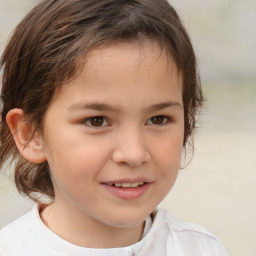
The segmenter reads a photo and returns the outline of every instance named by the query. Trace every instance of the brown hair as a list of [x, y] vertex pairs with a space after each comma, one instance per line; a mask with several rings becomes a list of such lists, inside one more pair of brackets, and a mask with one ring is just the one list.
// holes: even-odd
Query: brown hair
[[117, 40], [137, 40], [142, 41], [146, 39], [156, 40], [171, 55], [183, 77], [183, 98], [185, 123], [184, 148], [193, 148], [192, 134], [195, 127], [196, 114], [203, 101], [200, 83], [198, 77], [196, 60], [192, 45], [177, 13], [167, 0], [44, 0], [32, 9], [16, 28], [2, 56], [0, 66], [3, 70], [1, 99], [2, 103], [1, 120], [1, 138], [0, 167], [9, 159], [14, 160], [15, 170], [15, 182], [19, 192], [27, 195], [37, 202], [37, 198], [33, 195], [35, 191], [54, 199], [54, 191], [47, 163], [35, 164], [29, 162], [19, 153], [6, 122], [6, 114], [13, 108], [22, 108], [28, 120], [39, 131], [42, 127], [43, 117], [56, 90], [66, 81], [72, 78], [78, 70], [77, 60], [80, 56], [85, 54], [93, 48], [106, 45]]

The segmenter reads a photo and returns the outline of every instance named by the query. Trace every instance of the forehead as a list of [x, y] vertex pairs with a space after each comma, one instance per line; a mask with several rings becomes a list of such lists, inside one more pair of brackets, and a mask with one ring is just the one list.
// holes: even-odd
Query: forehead
[[161, 47], [160, 46], [157, 41], [152, 41], [146, 40], [142, 42], [116, 42], [103, 47], [98, 47], [90, 51], [84, 56], [80, 56], [78, 60], [78, 69], [79, 71], [73, 79], [67, 83], [63, 85], [56, 95], [57, 98], [63, 90], [67, 91], [71, 94], [74, 89], [89, 92], [100, 90], [104, 90], [105, 92], [112, 86], [116, 86], [115, 90], [119, 91], [121, 94], [121, 88], [126, 90], [127, 96], [135, 89], [139, 92], [140, 90], [142, 94], [144, 89], [149, 89], [150, 85], [155, 84], [156, 93], [160, 92], [161, 88], [160, 84], [178, 84], [180, 90], [182, 86], [182, 78], [172, 58], [165, 48]]
[[85, 58], [80, 59], [80, 63], [91, 65], [101, 64], [103, 60], [104, 61], [110, 61], [118, 58], [122, 61], [122, 58], [127, 58], [131, 65], [135, 65], [137, 69], [145, 66], [152, 65], [156, 63], [169, 72], [174, 68], [177, 72], [177, 68], [171, 55], [164, 45], [163, 46], [156, 40], [142, 39], [140, 40], [134, 40], [130, 42], [122, 41], [117, 41], [113, 43], [100, 47], [95, 48], [87, 53]]
[[[117, 76], [117, 70], [119, 72], [123, 71], [121, 74], [131, 79], [137, 75], [147, 72], [149, 67], [154, 67], [157, 71], [161, 72], [162, 76], [176, 76], [179, 81], [182, 77], [171, 55], [166, 48], [161, 46], [156, 40], [142, 40], [137, 40], [129, 42], [118, 41], [103, 47], [98, 47], [90, 51], [85, 56], [78, 58], [78, 65], [80, 68], [80, 78], [89, 78], [89, 73], [94, 72], [94, 78], [101, 77], [103, 73], [109, 74], [108, 78]], [[122, 69], [120, 65], [125, 65], [127, 69]]]

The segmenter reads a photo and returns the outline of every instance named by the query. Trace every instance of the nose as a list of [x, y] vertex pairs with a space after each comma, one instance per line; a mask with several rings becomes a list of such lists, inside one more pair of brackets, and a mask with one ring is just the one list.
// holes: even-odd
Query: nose
[[151, 159], [151, 156], [146, 145], [146, 140], [142, 133], [143, 132], [137, 131], [134, 129], [129, 129], [128, 131], [120, 133], [115, 142], [116, 145], [112, 155], [112, 160], [118, 164], [124, 164], [131, 167], [136, 167], [146, 163]]

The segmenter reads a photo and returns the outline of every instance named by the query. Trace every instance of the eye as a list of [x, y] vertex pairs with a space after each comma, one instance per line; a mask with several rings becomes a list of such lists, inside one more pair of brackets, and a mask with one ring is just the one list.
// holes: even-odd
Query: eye
[[155, 116], [151, 118], [147, 121], [147, 124], [152, 125], [164, 125], [169, 123], [170, 121], [171, 123], [171, 119], [169, 117], [165, 116]]
[[95, 127], [99, 127], [108, 126], [109, 124], [105, 117], [101, 116], [94, 116], [96, 117], [91, 117], [84, 120], [82, 123], [88, 125], [86, 126]]

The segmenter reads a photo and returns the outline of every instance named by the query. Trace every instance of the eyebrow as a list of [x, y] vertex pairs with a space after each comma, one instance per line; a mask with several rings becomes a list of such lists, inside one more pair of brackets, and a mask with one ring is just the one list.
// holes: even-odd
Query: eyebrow
[[[117, 106], [113, 106], [108, 104], [100, 103], [77, 103], [79, 104], [74, 104], [68, 107], [68, 110], [72, 111], [85, 110], [93, 110], [104, 111], [115, 112], [119, 112], [121, 108]], [[145, 112], [152, 112], [168, 108], [173, 107], [177, 107], [183, 110], [183, 106], [181, 103], [173, 101], [167, 101], [169, 102], [165, 102], [154, 104], [146, 108], [145, 107]]]
[[182, 111], [183, 109], [183, 105], [181, 103], [173, 101], [167, 101], [169, 102], [165, 102], [152, 105], [148, 108], [147, 107], [146, 112], [152, 112], [164, 109], [171, 107], [177, 107], [181, 109]]
[[104, 111], [102, 110], [113, 112], [117, 112], [117, 108], [113, 106], [107, 104], [95, 103], [77, 103], [79, 104], [70, 105], [72, 106], [68, 107], [68, 110], [72, 111], [83, 110], [93, 110]]

